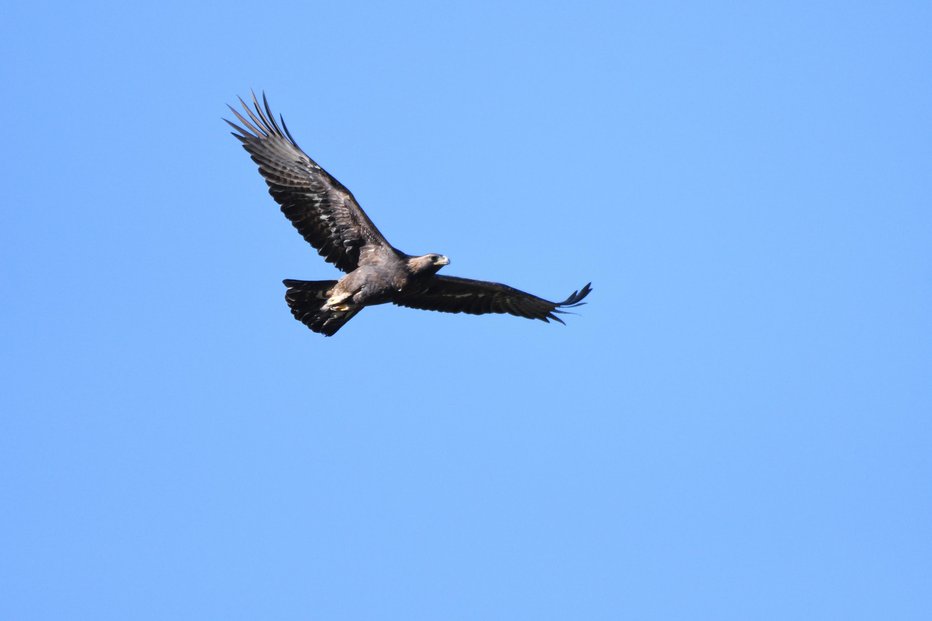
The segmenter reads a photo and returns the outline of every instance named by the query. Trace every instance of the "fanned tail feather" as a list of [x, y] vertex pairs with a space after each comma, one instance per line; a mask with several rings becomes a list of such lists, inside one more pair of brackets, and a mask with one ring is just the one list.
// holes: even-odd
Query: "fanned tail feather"
[[283, 281], [287, 289], [285, 296], [286, 301], [294, 317], [313, 331], [328, 336], [332, 336], [361, 309], [355, 308], [345, 311], [322, 309], [329, 297], [330, 291], [338, 281], [307, 281], [287, 279]]

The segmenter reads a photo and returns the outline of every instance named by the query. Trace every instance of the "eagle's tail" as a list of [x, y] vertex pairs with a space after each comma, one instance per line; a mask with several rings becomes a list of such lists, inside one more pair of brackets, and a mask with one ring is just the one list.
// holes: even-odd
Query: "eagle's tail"
[[285, 297], [294, 317], [315, 332], [330, 336], [334, 334], [362, 308], [354, 308], [345, 311], [323, 308], [329, 297], [330, 290], [336, 285], [338, 281], [305, 281], [288, 279], [283, 281], [287, 289]]

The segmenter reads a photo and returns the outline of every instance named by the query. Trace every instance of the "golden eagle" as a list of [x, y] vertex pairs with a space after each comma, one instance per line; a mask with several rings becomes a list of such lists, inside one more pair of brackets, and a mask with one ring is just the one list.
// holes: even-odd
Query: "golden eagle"
[[287, 302], [295, 318], [316, 332], [331, 336], [364, 307], [388, 302], [417, 309], [470, 314], [505, 313], [533, 319], [562, 321], [555, 313], [564, 312], [558, 309], [579, 306], [591, 290], [590, 283], [561, 302], [552, 302], [502, 284], [438, 275], [437, 271], [450, 262], [447, 257], [439, 254], [411, 256], [391, 246], [359, 205], [349, 190], [324, 170], [300, 149], [281, 117], [277, 123], [264, 95], [261, 107], [253, 93], [253, 108], [240, 99], [246, 116], [229, 106], [241, 125], [225, 121], [236, 130], [233, 134], [251, 156], [268, 185], [270, 194], [297, 230], [325, 259], [347, 274], [339, 280], [316, 281], [284, 280]]

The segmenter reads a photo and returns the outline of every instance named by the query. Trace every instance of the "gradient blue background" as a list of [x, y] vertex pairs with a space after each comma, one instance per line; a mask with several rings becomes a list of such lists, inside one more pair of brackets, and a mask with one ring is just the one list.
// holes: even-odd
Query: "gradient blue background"
[[[2, 137], [0, 480], [0, 619], [607, 619], [932, 619], [932, 251], [932, 10], [928, 3], [685, 3], [595, 4], [223, 3], [142, 5], [9, 2], [0, 29], [4, 115]], [[226, 103], [263, 88], [305, 149], [350, 188], [394, 245], [413, 253], [437, 251], [451, 256], [450, 274], [498, 280], [555, 299], [592, 280], [596, 291], [567, 328], [505, 317], [464, 317], [384, 307], [364, 311], [333, 339], [323, 339], [291, 319], [280, 279], [335, 277], [278, 212], [251, 162], [221, 122]]]

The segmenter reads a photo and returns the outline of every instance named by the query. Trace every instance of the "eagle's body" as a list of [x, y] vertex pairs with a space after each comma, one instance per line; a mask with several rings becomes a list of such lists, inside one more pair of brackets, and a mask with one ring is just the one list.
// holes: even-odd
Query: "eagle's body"
[[295, 317], [316, 332], [331, 336], [364, 307], [388, 302], [419, 309], [471, 314], [506, 313], [534, 319], [562, 321], [553, 313], [561, 313], [560, 308], [578, 306], [591, 290], [589, 284], [562, 302], [550, 302], [502, 284], [436, 275], [438, 270], [450, 262], [445, 256], [438, 254], [412, 256], [397, 250], [388, 243], [346, 188], [319, 166], [299, 148], [282, 121], [280, 126], [275, 120], [265, 99], [262, 107], [253, 96], [253, 108], [241, 101], [247, 117], [230, 107], [244, 127], [229, 123], [238, 132], [233, 134], [250, 154], [268, 184], [270, 193], [299, 232], [327, 260], [347, 274], [338, 281], [313, 281], [285, 280], [287, 301]]
[[361, 265], [338, 281], [331, 294], [328, 304], [332, 307], [339, 304], [349, 304], [348, 299], [356, 306], [374, 305], [389, 302], [396, 298], [400, 292], [414, 292], [422, 288], [426, 281], [426, 277], [433, 275], [442, 266], [448, 263], [444, 256], [432, 261], [403, 260], [396, 256], [387, 256], [369, 264]]

